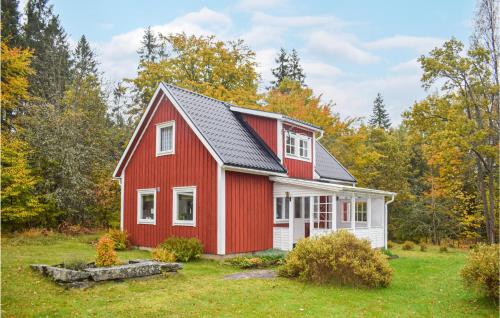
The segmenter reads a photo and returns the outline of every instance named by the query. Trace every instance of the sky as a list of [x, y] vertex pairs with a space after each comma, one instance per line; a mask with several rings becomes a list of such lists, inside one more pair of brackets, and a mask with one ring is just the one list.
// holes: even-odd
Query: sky
[[420, 82], [421, 72], [417, 58], [452, 37], [467, 42], [473, 30], [473, 17], [475, 4], [474, 0], [370, 1], [301, 1], [279, 0], [203, 1], [175, 1], [91, 0], [81, 1], [53, 0], [54, 9], [73, 43], [84, 33], [97, 54], [105, 79], [112, 82], [135, 76], [138, 62], [137, 51], [145, 28], [151, 26], [153, 30], [167, 34], [181, 32], [198, 35], [214, 35], [223, 40], [243, 39], [255, 51], [259, 71], [262, 77], [261, 88], [268, 86], [275, 57], [281, 47], [290, 51], [294, 48], [298, 51], [306, 76], [306, 83], [325, 102], [331, 101], [336, 104], [332, 109], [343, 117], [368, 117], [372, 111], [373, 101], [379, 91], [384, 98], [387, 109], [394, 123], [401, 122], [401, 113], [427, 95]]

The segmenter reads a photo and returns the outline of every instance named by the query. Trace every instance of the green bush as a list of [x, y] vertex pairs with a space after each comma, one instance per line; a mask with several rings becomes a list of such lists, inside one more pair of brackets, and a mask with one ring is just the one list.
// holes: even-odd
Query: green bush
[[369, 241], [356, 238], [352, 233], [342, 230], [331, 234], [317, 237], [312, 237], [301, 240], [297, 243], [295, 247], [287, 256], [285, 260], [285, 264], [279, 269], [279, 275], [287, 277], [297, 277], [302, 280], [320, 283], [336, 282], [337, 283], [355, 285], [363, 285], [369, 287], [385, 287], [390, 284], [392, 277], [392, 271], [387, 259], [383, 256], [381, 252], [372, 248]]
[[157, 248], [152, 251], [152, 258], [157, 261], [164, 262], [174, 262], [176, 261], [176, 257], [174, 253], [169, 251], [162, 248]]
[[420, 248], [420, 251], [424, 252], [427, 251], [428, 247], [427, 243], [423, 242], [419, 244]]
[[203, 247], [201, 243], [198, 239], [194, 238], [171, 237], [158, 246], [175, 254], [176, 259], [182, 262], [187, 262], [200, 257], [203, 251]]
[[385, 255], [391, 257], [394, 255], [391, 251], [391, 250], [383, 248], [380, 251]]
[[104, 267], [111, 266], [119, 264], [119, 261], [116, 252], [114, 248], [114, 242], [108, 235], [104, 235], [104, 236], [100, 238], [96, 246], [97, 255], [95, 262], [96, 266], [100, 267]]
[[476, 249], [471, 251], [465, 265], [461, 271], [461, 275], [464, 281], [465, 286], [471, 288], [481, 291], [494, 300], [498, 301], [499, 295], [499, 289], [500, 283], [499, 274], [499, 245], [488, 245], [480, 244]]
[[413, 250], [415, 245], [412, 241], [405, 241], [402, 245], [402, 249], [405, 250]]
[[446, 244], [441, 244], [439, 250], [442, 254], [443, 253], [448, 252], [448, 248]]
[[126, 231], [122, 231], [117, 229], [110, 229], [107, 234], [112, 239], [115, 244], [115, 250], [124, 250], [130, 247], [130, 243], [128, 239], [128, 234]]
[[388, 240], [387, 243], [387, 248], [390, 249], [391, 249], [395, 247], [395, 243], [390, 240]]

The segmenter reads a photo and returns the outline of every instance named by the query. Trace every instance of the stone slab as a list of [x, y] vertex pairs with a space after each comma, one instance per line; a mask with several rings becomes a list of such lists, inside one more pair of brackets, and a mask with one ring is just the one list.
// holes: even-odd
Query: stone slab
[[272, 270], [250, 270], [252, 271], [247, 271], [228, 275], [224, 276], [224, 279], [232, 280], [247, 279], [268, 279], [277, 277], [277, 275], [276, 271]]

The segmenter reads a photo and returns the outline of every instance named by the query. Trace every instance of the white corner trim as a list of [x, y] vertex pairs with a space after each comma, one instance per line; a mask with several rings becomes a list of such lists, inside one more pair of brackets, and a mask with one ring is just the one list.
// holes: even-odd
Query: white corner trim
[[[157, 207], [157, 189], [155, 188], [151, 188], [147, 189], [138, 189], [137, 192], [137, 224], [156, 225]], [[154, 216], [153, 220], [149, 220], [143, 219], [141, 218], [142, 202], [142, 195], [147, 195], [149, 194], [153, 194], [154, 196], [153, 216]]]
[[124, 194], [125, 180], [125, 172], [123, 172], [122, 175], [123, 176], [119, 179], [120, 187], [120, 230], [124, 231], [124, 198], [125, 192]]
[[[156, 138], [155, 142], [156, 146], [156, 156], [172, 155], [175, 154], [176, 137], [176, 133], [175, 120], [165, 122], [156, 124]], [[172, 127], [172, 149], [164, 151], [161, 151], [160, 147], [161, 143], [161, 130], [162, 128], [166, 128], [168, 127]]]
[[[197, 203], [196, 186], [188, 186], [184, 187], [172, 187], [173, 192], [173, 196], [172, 221], [172, 226], [187, 226], [196, 227], [196, 217]], [[178, 204], [178, 193], [192, 193], [193, 197], [193, 220], [191, 221], [181, 220], [177, 220]]]
[[277, 119], [277, 155], [280, 161], [280, 163], [283, 163], [283, 124], [281, 119]]
[[225, 185], [226, 181], [225, 172], [224, 168], [218, 165], [217, 168], [217, 255], [226, 255], [226, 189]]

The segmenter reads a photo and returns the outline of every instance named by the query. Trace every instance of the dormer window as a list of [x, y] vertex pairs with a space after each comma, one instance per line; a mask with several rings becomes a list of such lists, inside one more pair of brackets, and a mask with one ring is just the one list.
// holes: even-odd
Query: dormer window
[[285, 134], [286, 138], [285, 153], [287, 158], [309, 161], [311, 160], [311, 137], [308, 136], [287, 131]]
[[156, 156], [158, 156], [174, 154], [175, 150], [175, 121], [171, 121], [163, 123], [156, 125]]

